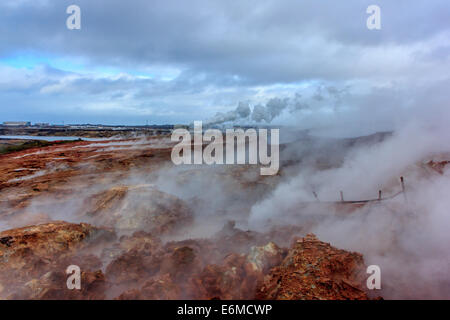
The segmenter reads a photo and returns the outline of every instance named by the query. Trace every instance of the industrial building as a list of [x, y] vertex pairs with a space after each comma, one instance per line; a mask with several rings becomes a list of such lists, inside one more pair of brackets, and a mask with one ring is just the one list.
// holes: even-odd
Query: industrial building
[[3, 126], [12, 127], [23, 127], [30, 126], [31, 124], [31, 122], [21, 121], [5, 121], [4, 123], [3, 121]]

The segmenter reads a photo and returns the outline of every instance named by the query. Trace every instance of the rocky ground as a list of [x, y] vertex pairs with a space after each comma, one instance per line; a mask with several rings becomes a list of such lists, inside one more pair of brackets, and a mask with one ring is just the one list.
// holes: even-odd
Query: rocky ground
[[[337, 249], [307, 233], [304, 226], [275, 227], [265, 232], [248, 231], [240, 225], [240, 219], [244, 219], [249, 206], [265, 194], [281, 178], [256, 176], [251, 169], [244, 166], [206, 174], [204, 170], [195, 169], [169, 174], [173, 169], [170, 160], [171, 144], [167, 137], [156, 137], [150, 139], [91, 142], [82, 141], [25, 150], [0, 156], [0, 288], [0, 298], [7, 299], [278, 299], [369, 299], [365, 287], [365, 266], [363, 257], [359, 254]], [[81, 268], [81, 290], [68, 290], [66, 268], [75, 264]], [[214, 186], [214, 181], [221, 181], [222, 193], [228, 195], [226, 200], [207, 194]], [[198, 185], [207, 187], [196, 193], [192, 181], [200, 181]], [[205, 227], [209, 224], [220, 227], [209, 229]]]

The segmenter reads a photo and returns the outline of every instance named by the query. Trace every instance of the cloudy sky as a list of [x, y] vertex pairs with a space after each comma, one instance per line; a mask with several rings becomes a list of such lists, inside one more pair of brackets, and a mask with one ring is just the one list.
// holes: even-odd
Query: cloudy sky
[[[407, 0], [300, 0], [195, 0], [183, 1], [129, 0], [0, 0], [0, 121], [27, 120], [32, 122], [133, 124], [158, 123], [186, 123], [213, 118], [217, 113], [230, 114], [242, 101], [251, 108], [265, 106], [271, 101], [284, 101], [284, 105], [272, 116], [274, 124], [326, 127], [332, 125], [354, 126], [374, 131], [392, 128], [407, 115], [412, 113], [419, 117], [447, 103], [450, 71], [450, 2], [446, 0], [415, 1]], [[67, 30], [66, 25], [66, 7], [76, 3], [81, 9], [81, 30]], [[375, 3], [381, 7], [381, 30], [370, 30], [366, 27], [367, 7]], [[251, 117], [239, 121], [255, 122]]]

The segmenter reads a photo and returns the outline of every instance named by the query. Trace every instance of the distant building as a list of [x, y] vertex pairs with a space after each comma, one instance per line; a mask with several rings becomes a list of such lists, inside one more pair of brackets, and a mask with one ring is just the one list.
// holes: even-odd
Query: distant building
[[36, 123], [33, 125], [40, 127], [47, 127], [51, 125], [48, 123]]
[[189, 129], [189, 125], [179, 124], [175, 124], [173, 127], [173, 129]]
[[5, 121], [7, 122], [3, 122], [3, 126], [16, 127], [26, 126], [30, 126], [31, 124], [31, 122], [19, 121]]

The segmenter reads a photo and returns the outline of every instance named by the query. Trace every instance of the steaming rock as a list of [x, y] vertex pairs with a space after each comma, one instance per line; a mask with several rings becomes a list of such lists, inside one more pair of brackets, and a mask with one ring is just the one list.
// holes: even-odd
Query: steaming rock
[[181, 291], [178, 285], [174, 283], [169, 275], [165, 275], [159, 278], [146, 281], [142, 288], [140, 290], [136, 289], [129, 290], [121, 294], [117, 299], [120, 300], [170, 300], [180, 299]]
[[330, 300], [343, 299], [369, 299], [363, 288], [365, 281], [365, 267], [362, 255], [337, 249], [326, 243], [320, 241], [311, 233], [304, 238], [296, 241], [281, 265], [273, 269], [267, 277], [263, 285], [257, 289], [257, 299], [303, 300], [322, 299]]
[[84, 240], [92, 239], [100, 237], [111, 237], [110, 231], [99, 229], [85, 223], [77, 224], [68, 223], [63, 221], [55, 221], [51, 223], [25, 227], [21, 228], [4, 231], [0, 233], [0, 261], [3, 262], [7, 261], [9, 264], [16, 259], [21, 259], [22, 255], [32, 250], [33, 255], [41, 257], [57, 256], [71, 251], [81, 246], [86, 242]]
[[[90, 246], [100, 244], [105, 241], [110, 241], [114, 240], [114, 234], [105, 229], [100, 229], [84, 223], [75, 224], [59, 221], [50, 223], [9, 230], [0, 233], [0, 267], [2, 271], [0, 275], [0, 283], [3, 289], [0, 293], [0, 297], [19, 298], [52, 298], [54, 294], [48, 292], [49, 288], [54, 287], [54, 275], [45, 275], [51, 270], [55, 270], [61, 277], [60, 272], [64, 273], [63, 277], [66, 278], [64, 271], [70, 264], [77, 264], [85, 271], [100, 268], [102, 263], [95, 256], [79, 254]], [[66, 286], [63, 290], [64, 281], [58, 285], [58, 291], [68, 291]], [[36, 290], [43, 286], [48, 286], [44, 291]]]
[[63, 272], [59, 271], [59, 272], [52, 271], [45, 274], [40, 279], [34, 279], [28, 282], [20, 289], [9, 298], [13, 299], [42, 300], [96, 300], [105, 299], [105, 293], [109, 285], [106, 281], [105, 277], [101, 270], [98, 270], [94, 272], [81, 272], [81, 281], [82, 285], [80, 290], [68, 290], [66, 284], [67, 275]]
[[281, 249], [273, 242], [269, 242], [267, 245], [260, 247], [252, 247], [249, 254], [247, 255], [247, 259], [254, 271], [257, 272], [265, 273], [272, 267], [279, 264], [282, 260], [285, 254], [285, 252]]
[[143, 232], [137, 232], [130, 236], [123, 236], [118, 244], [114, 244], [113, 248], [106, 249], [103, 253], [104, 256], [116, 249], [116, 253], [109, 257], [113, 258], [106, 268], [106, 275], [112, 282], [119, 283], [141, 282], [157, 273], [159, 270], [162, 258], [161, 243], [159, 239], [154, 237], [147, 233]]
[[248, 255], [230, 254], [224, 259], [222, 265], [207, 265], [199, 275], [192, 280], [198, 285], [198, 290], [199, 298], [208, 299], [214, 298], [225, 299], [254, 299], [255, 295], [255, 290], [258, 282], [263, 280], [264, 274], [272, 267], [281, 263], [285, 252], [273, 243], [269, 243], [261, 247], [252, 247]]
[[192, 218], [192, 213], [189, 207], [180, 199], [160, 191], [155, 188], [143, 185], [145, 186], [118, 186], [97, 194], [92, 197], [87, 203], [87, 207], [90, 208], [89, 215], [97, 224], [111, 226], [123, 231], [132, 231], [141, 230], [158, 234], [170, 232], [181, 226], [188, 224]]

